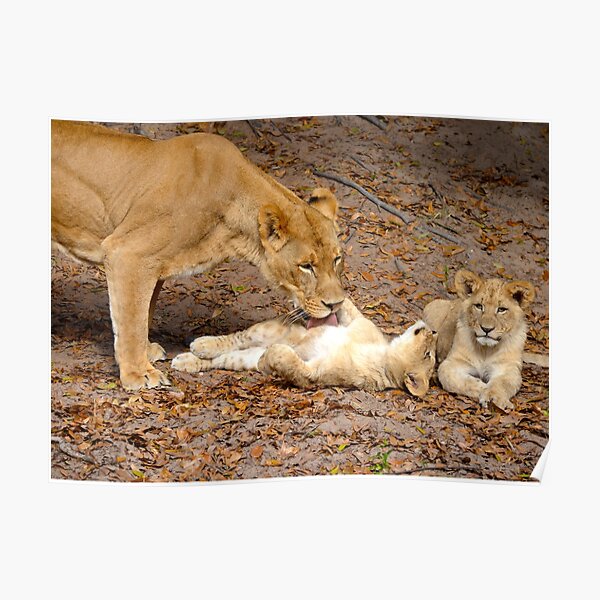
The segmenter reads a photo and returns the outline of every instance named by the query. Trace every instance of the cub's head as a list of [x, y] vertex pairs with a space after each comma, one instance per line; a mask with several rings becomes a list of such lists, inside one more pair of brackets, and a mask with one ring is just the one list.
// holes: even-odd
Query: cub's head
[[517, 281], [505, 282], [499, 279], [491, 279], [483, 280], [473, 273], [466, 270], [459, 270], [455, 277], [455, 286], [459, 296], [464, 299], [461, 315], [462, 326], [467, 326], [481, 346], [495, 347], [502, 339], [506, 338], [524, 322], [524, 314], [523, 309], [531, 303], [535, 296], [535, 290], [532, 284], [524, 281]]
[[270, 282], [286, 291], [293, 301], [314, 319], [326, 318], [339, 309], [345, 296], [341, 283], [343, 260], [341, 249], [337, 237], [336, 217], [338, 205], [332, 193], [323, 187], [314, 191], [306, 204], [294, 205], [291, 211], [284, 211], [276, 204], [267, 204], [259, 210], [259, 233], [265, 256], [262, 271]]
[[404, 368], [403, 382], [407, 390], [414, 396], [421, 397], [425, 395], [429, 388], [429, 383], [435, 367], [435, 353], [437, 337], [437, 332], [432, 331], [423, 321], [418, 321], [402, 334], [392, 341], [391, 346]]

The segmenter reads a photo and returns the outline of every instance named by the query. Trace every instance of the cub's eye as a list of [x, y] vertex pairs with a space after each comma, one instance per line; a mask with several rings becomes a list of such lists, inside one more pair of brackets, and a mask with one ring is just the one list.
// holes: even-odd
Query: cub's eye
[[474, 307], [478, 310], [483, 311], [483, 305], [479, 303], [475, 304], [474, 303]]
[[314, 270], [313, 265], [309, 263], [299, 264], [299, 269], [307, 273], [314, 275]]
[[340, 262], [342, 258], [341, 255], [336, 257], [335, 256], [333, 263], [334, 261], [334, 266], [337, 266]]
[[497, 309], [497, 313], [500, 314], [502, 314], [506, 312], [507, 312], [508, 309], [505, 307], [500, 307]]

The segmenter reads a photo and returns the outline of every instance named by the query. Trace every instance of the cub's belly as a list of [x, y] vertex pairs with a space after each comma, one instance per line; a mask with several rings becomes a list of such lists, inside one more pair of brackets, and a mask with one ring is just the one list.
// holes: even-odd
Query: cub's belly
[[306, 338], [295, 350], [304, 361], [319, 360], [329, 357], [339, 352], [348, 344], [349, 336], [348, 328], [343, 326], [332, 327], [325, 325], [311, 330], [311, 335]]

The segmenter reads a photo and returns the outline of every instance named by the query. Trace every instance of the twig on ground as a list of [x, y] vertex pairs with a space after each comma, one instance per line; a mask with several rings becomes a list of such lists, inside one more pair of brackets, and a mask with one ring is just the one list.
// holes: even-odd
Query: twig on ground
[[410, 224], [414, 219], [392, 206], [384, 202], [355, 182], [346, 178], [335, 174], [322, 172], [315, 169], [313, 169], [313, 174], [319, 177], [332, 180], [352, 188], [359, 192], [365, 197], [376, 205], [399, 218], [406, 224]]
[[454, 466], [450, 465], [433, 465], [427, 466], [417, 467], [403, 471], [393, 472], [396, 474], [410, 474], [418, 472], [427, 471], [434, 470], [432, 471], [437, 471], [441, 470], [446, 471], [454, 471], [463, 470], [479, 474], [485, 474], [483, 470], [479, 468], [465, 465], [458, 465]]
[[438, 226], [443, 228], [454, 233], [458, 235], [460, 235], [460, 232], [455, 229], [451, 227], [441, 223], [437, 223]]
[[432, 227], [425, 225], [423, 225], [417, 228], [428, 232], [441, 238], [445, 239], [458, 246], [464, 246], [464, 242], [461, 240], [451, 235]]
[[371, 115], [359, 115], [360, 117], [384, 131], [387, 129], [387, 124], [384, 123], [376, 117]]
[[[357, 191], [380, 208], [393, 215], [401, 219], [404, 223], [408, 225], [416, 219], [407, 215], [403, 212], [388, 204], [381, 200], [376, 196], [368, 191], [363, 187], [351, 180], [336, 174], [322, 172], [314, 168], [312, 173], [316, 176], [332, 180], [352, 188]], [[427, 225], [422, 225], [417, 228], [447, 240], [458, 246], [464, 245], [463, 241], [442, 231]]]
[[67, 442], [63, 439], [57, 436], [51, 436], [51, 441], [57, 443], [60, 451], [64, 454], [72, 458], [82, 460], [92, 464], [98, 466], [93, 458], [72, 449]]
[[263, 135], [259, 128], [254, 124], [253, 120], [247, 119], [246, 121], [257, 138], [261, 138], [264, 136]]
[[360, 166], [369, 172], [372, 173], [374, 170], [363, 162], [362, 160], [355, 155], [350, 155], [350, 158]]
[[290, 136], [278, 125], [275, 121], [271, 120], [271, 124], [275, 127], [284, 138], [291, 142], [292, 140]]
[[433, 184], [429, 183], [428, 182], [428, 187], [432, 190], [437, 198], [443, 202], [444, 202], [444, 197], [438, 191], [434, 186]]

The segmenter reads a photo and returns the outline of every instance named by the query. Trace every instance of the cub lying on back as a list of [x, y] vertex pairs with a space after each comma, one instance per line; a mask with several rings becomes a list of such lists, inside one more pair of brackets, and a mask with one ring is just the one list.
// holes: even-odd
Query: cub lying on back
[[500, 278], [483, 280], [472, 272], [461, 270], [456, 273], [455, 286], [460, 298], [456, 300], [434, 300], [424, 308], [423, 320], [438, 333], [437, 348], [438, 378], [445, 391], [477, 398], [484, 407], [491, 402], [503, 410], [513, 409], [511, 398], [520, 390], [522, 360], [527, 327], [523, 309], [531, 303], [535, 296], [534, 286], [524, 281], [503, 282]]
[[197, 338], [191, 345], [192, 352], [181, 354], [174, 358], [172, 365], [175, 369], [190, 372], [197, 372], [211, 369], [256, 370], [275, 375], [299, 387], [322, 386], [335, 386], [377, 390], [405, 387], [413, 395], [421, 397], [427, 392], [435, 363], [435, 347], [437, 335], [420, 320], [401, 335], [389, 341], [375, 325], [363, 316], [350, 300], [345, 299], [338, 312], [326, 319], [316, 320], [310, 319], [306, 326], [294, 321], [294, 316], [301, 318], [298, 312], [288, 320], [275, 319], [254, 325], [243, 331], [223, 336], [209, 336]]

